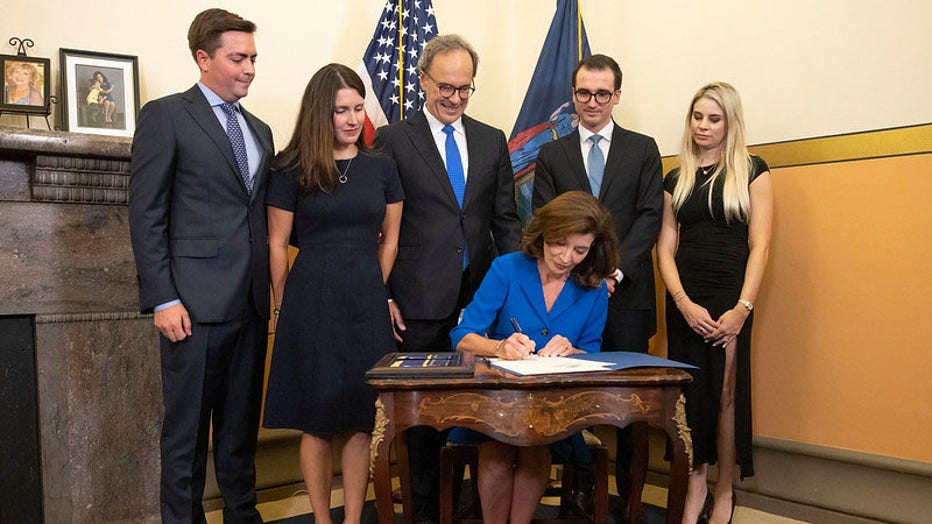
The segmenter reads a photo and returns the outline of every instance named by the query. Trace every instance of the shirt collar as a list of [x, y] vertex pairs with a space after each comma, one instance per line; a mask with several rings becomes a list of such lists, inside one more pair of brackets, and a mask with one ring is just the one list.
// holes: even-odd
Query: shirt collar
[[[428, 110], [424, 109], [424, 113], [426, 117], [432, 134], [443, 133], [443, 127], [446, 125], [442, 123], [432, 114]], [[455, 132], [465, 135], [462, 117], [459, 118], [450, 124], [454, 129]]]
[[[197, 84], [201, 90], [211, 107], [215, 107], [220, 105], [226, 103], [223, 99], [202, 82], [198, 81]], [[231, 103], [239, 109], [239, 101]]]
[[605, 142], [610, 144], [614, 127], [614, 121], [610, 120], [604, 127], [596, 132], [593, 132], [581, 125], [578, 128], [580, 135], [580, 140], [581, 144], [585, 144], [593, 134], [599, 134]]

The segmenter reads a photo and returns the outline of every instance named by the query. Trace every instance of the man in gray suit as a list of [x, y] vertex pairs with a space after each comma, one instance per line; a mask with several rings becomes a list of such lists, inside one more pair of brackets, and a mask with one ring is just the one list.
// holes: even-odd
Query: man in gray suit
[[[469, 44], [457, 35], [442, 35], [434, 38], [425, 46], [418, 65], [420, 85], [427, 95], [423, 110], [413, 117], [379, 129], [376, 135], [376, 144], [396, 161], [406, 196], [400, 234], [398, 255], [389, 280], [392, 316], [402, 351], [451, 351], [450, 330], [457, 324], [460, 312], [469, 301], [489, 267], [494, 256], [517, 250], [520, 234], [520, 225], [515, 206], [513, 174], [504, 133], [465, 115], [465, 109], [473, 92], [478, 56]], [[444, 437], [431, 428], [421, 427], [410, 432], [415, 519], [421, 521], [436, 521], [438, 510], [438, 456]]]
[[200, 71], [200, 81], [189, 90], [150, 102], [141, 110], [132, 149], [129, 209], [131, 236], [139, 281], [141, 311], [154, 313], [154, 323], [160, 334], [164, 414], [161, 442], [161, 511], [163, 523], [204, 523], [205, 517], [201, 502], [204, 488], [209, 435], [212, 429], [216, 477], [224, 502], [224, 523], [262, 523], [256, 504], [254, 464], [269, 313], [268, 246], [264, 197], [273, 145], [270, 128], [239, 105], [255, 76], [254, 24], [222, 9], [208, 9], [195, 17], [188, 34], [190, 49]]
[[[541, 147], [536, 166], [532, 205], [536, 209], [563, 192], [577, 190], [591, 192], [611, 211], [620, 245], [620, 267], [616, 275], [603, 337], [602, 350], [647, 352], [649, 340], [656, 330], [654, 279], [651, 250], [658, 237], [662, 216], [662, 166], [658, 148], [653, 138], [621, 128], [612, 121], [612, 110], [620, 100], [622, 73], [614, 59], [598, 54], [582, 59], [573, 73], [573, 100], [580, 122], [577, 131]], [[619, 431], [616, 458], [616, 476], [618, 492], [623, 502], [640, 499], [640, 492], [632, 493], [629, 471], [633, 459], [646, 466], [647, 444], [646, 426], [638, 425], [633, 439], [631, 427]]]

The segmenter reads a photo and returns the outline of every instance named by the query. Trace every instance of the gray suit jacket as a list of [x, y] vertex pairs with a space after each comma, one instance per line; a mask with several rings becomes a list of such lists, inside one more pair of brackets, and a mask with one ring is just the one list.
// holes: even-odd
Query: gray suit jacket
[[[625, 276], [618, 291], [611, 296], [610, 304], [619, 309], [655, 309], [654, 278], [651, 250], [658, 237], [662, 218], [663, 195], [662, 190], [662, 166], [658, 147], [651, 137], [626, 130], [615, 124], [599, 199], [611, 211], [620, 244], [620, 268]], [[580, 146], [579, 130], [541, 147], [536, 165], [532, 204], [535, 209], [562, 193], [574, 190], [591, 191]]]
[[141, 312], [151, 312], [155, 306], [177, 299], [182, 301], [195, 322], [225, 322], [243, 317], [251, 306], [261, 318], [269, 318], [269, 274], [265, 192], [273, 146], [271, 130], [265, 123], [244, 110], [243, 114], [258, 143], [262, 157], [251, 196], [242, 181], [229, 139], [199, 87], [195, 85], [187, 91], [149, 102], [141, 109], [132, 148], [129, 206], [130, 229], [139, 282]]
[[458, 205], [443, 162], [423, 111], [413, 117], [379, 129], [375, 138], [376, 145], [396, 161], [406, 197], [401, 225], [398, 254], [389, 281], [390, 291], [407, 319], [438, 319], [448, 317], [455, 308], [461, 282], [463, 248], [468, 249], [471, 288], [475, 289], [488, 269], [494, 256], [516, 250], [519, 244], [520, 224], [516, 210], [513, 173], [504, 132], [463, 115], [463, 121], [467, 142], [469, 161], [463, 208]]

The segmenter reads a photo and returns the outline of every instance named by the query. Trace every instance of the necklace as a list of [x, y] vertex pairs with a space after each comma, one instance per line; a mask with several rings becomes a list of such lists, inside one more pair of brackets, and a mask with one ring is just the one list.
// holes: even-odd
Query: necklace
[[351, 157], [348, 162], [345, 169], [341, 172], [337, 166], [337, 169], [340, 174], [338, 180], [341, 184], [345, 184], [348, 180], [347, 174], [352, 162], [355, 157]]
[[717, 164], [718, 163], [703, 167], [701, 166], [700, 165], [699, 169], [703, 176], [708, 176], [715, 168]]

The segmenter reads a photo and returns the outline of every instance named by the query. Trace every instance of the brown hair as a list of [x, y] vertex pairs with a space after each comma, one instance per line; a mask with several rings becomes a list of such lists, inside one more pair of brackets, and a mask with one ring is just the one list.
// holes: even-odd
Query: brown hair
[[188, 36], [189, 49], [195, 58], [197, 50], [203, 50], [212, 58], [215, 52], [221, 45], [221, 38], [224, 32], [235, 31], [250, 33], [256, 32], [256, 24], [228, 11], [218, 8], [212, 8], [201, 12], [194, 19], [189, 27]]
[[[285, 148], [276, 155], [273, 165], [277, 169], [297, 169], [299, 185], [304, 192], [330, 191], [337, 185], [339, 173], [333, 155], [335, 136], [333, 125], [333, 117], [335, 97], [340, 89], [349, 88], [358, 92], [361, 97], [365, 98], [366, 90], [358, 74], [345, 65], [332, 63], [323, 67], [313, 75], [305, 89], [291, 140]], [[368, 151], [361, 132], [356, 144], [362, 154]]]
[[572, 86], [576, 87], [576, 79], [578, 71], [582, 68], [597, 71], [608, 69], [612, 71], [614, 78], [614, 89], [617, 91], [621, 87], [623, 75], [621, 70], [617, 62], [609, 56], [601, 54], [594, 54], [580, 60], [573, 72], [572, 79]]
[[590, 194], [582, 191], [569, 191], [558, 196], [545, 205], [535, 210], [532, 221], [523, 232], [521, 242], [521, 250], [527, 256], [540, 259], [543, 255], [544, 243], [554, 243], [575, 234], [592, 234], [594, 239], [586, 258], [572, 270], [572, 277], [580, 286], [591, 289], [596, 289], [601, 285], [601, 281], [613, 274], [618, 264], [619, 242], [616, 235], [610, 211]]

